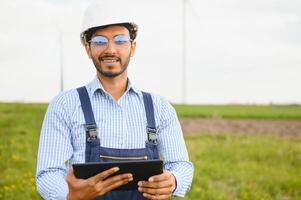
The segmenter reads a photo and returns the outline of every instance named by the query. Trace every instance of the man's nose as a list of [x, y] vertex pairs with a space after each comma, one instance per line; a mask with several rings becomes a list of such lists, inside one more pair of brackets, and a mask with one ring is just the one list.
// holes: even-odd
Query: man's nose
[[116, 47], [115, 43], [111, 40], [109, 41], [108, 42], [104, 51], [104, 52], [109, 53], [115, 53], [116, 51]]

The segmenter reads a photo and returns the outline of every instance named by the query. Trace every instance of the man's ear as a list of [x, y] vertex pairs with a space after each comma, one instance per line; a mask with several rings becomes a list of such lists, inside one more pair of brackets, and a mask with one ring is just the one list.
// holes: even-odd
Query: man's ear
[[131, 51], [130, 56], [133, 57], [135, 52], [136, 46], [136, 41], [132, 41], [131, 44]]
[[90, 43], [86, 42], [85, 41], [84, 47], [85, 45], [85, 49], [89, 58], [91, 58], [91, 52]]

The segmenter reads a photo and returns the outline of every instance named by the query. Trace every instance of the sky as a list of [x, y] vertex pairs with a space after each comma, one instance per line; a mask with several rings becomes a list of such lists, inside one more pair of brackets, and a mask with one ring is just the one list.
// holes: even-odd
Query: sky
[[[174, 103], [207, 104], [242, 103], [250, 104], [283, 103], [288, 104], [301, 102], [301, 0], [226, 0], [185, 0], [186, 20], [186, 28], [185, 32], [186, 44], [184, 48], [183, 41], [183, 0], [127, 0], [130, 7], [135, 10], [136, 18], [139, 28], [136, 52], [129, 65], [129, 77], [135, 86], [143, 90], [153, 92], [165, 97], [170, 101]], [[0, 101], [16, 102], [48, 102], [60, 92], [61, 62], [63, 63], [63, 78], [65, 90], [81, 86], [91, 81], [95, 75], [95, 69], [80, 43], [79, 38], [83, 14], [90, 1], [86, 0], [0, 0]], [[183, 54], [185, 48], [186, 58], [185, 67], [183, 67]], [[183, 93], [183, 84], [185, 88]]]

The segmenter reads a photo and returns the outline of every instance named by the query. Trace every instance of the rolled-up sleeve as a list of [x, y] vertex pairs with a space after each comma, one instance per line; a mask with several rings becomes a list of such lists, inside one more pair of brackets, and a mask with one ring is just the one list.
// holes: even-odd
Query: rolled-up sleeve
[[58, 96], [49, 104], [43, 123], [40, 136], [38, 154], [37, 164], [36, 179], [37, 189], [41, 196], [45, 199], [66, 199], [68, 191], [68, 187], [65, 179], [67, 172], [67, 162], [72, 155], [73, 152], [71, 143], [71, 139], [70, 130], [68, 124], [69, 117], [64, 107], [64, 99], [62, 94]]

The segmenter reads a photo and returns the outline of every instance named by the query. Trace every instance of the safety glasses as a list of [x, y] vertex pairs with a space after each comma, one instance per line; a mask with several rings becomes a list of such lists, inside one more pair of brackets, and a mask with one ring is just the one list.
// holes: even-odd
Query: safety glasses
[[[109, 39], [107, 37], [103, 36], [94, 36], [90, 41], [91, 45], [102, 47], [106, 47], [108, 45]], [[115, 45], [118, 46], [123, 46], [130, 43], [131, 41], [131, 39], [126, 35], [117, 35], [112, 38], [112, 39]]]

